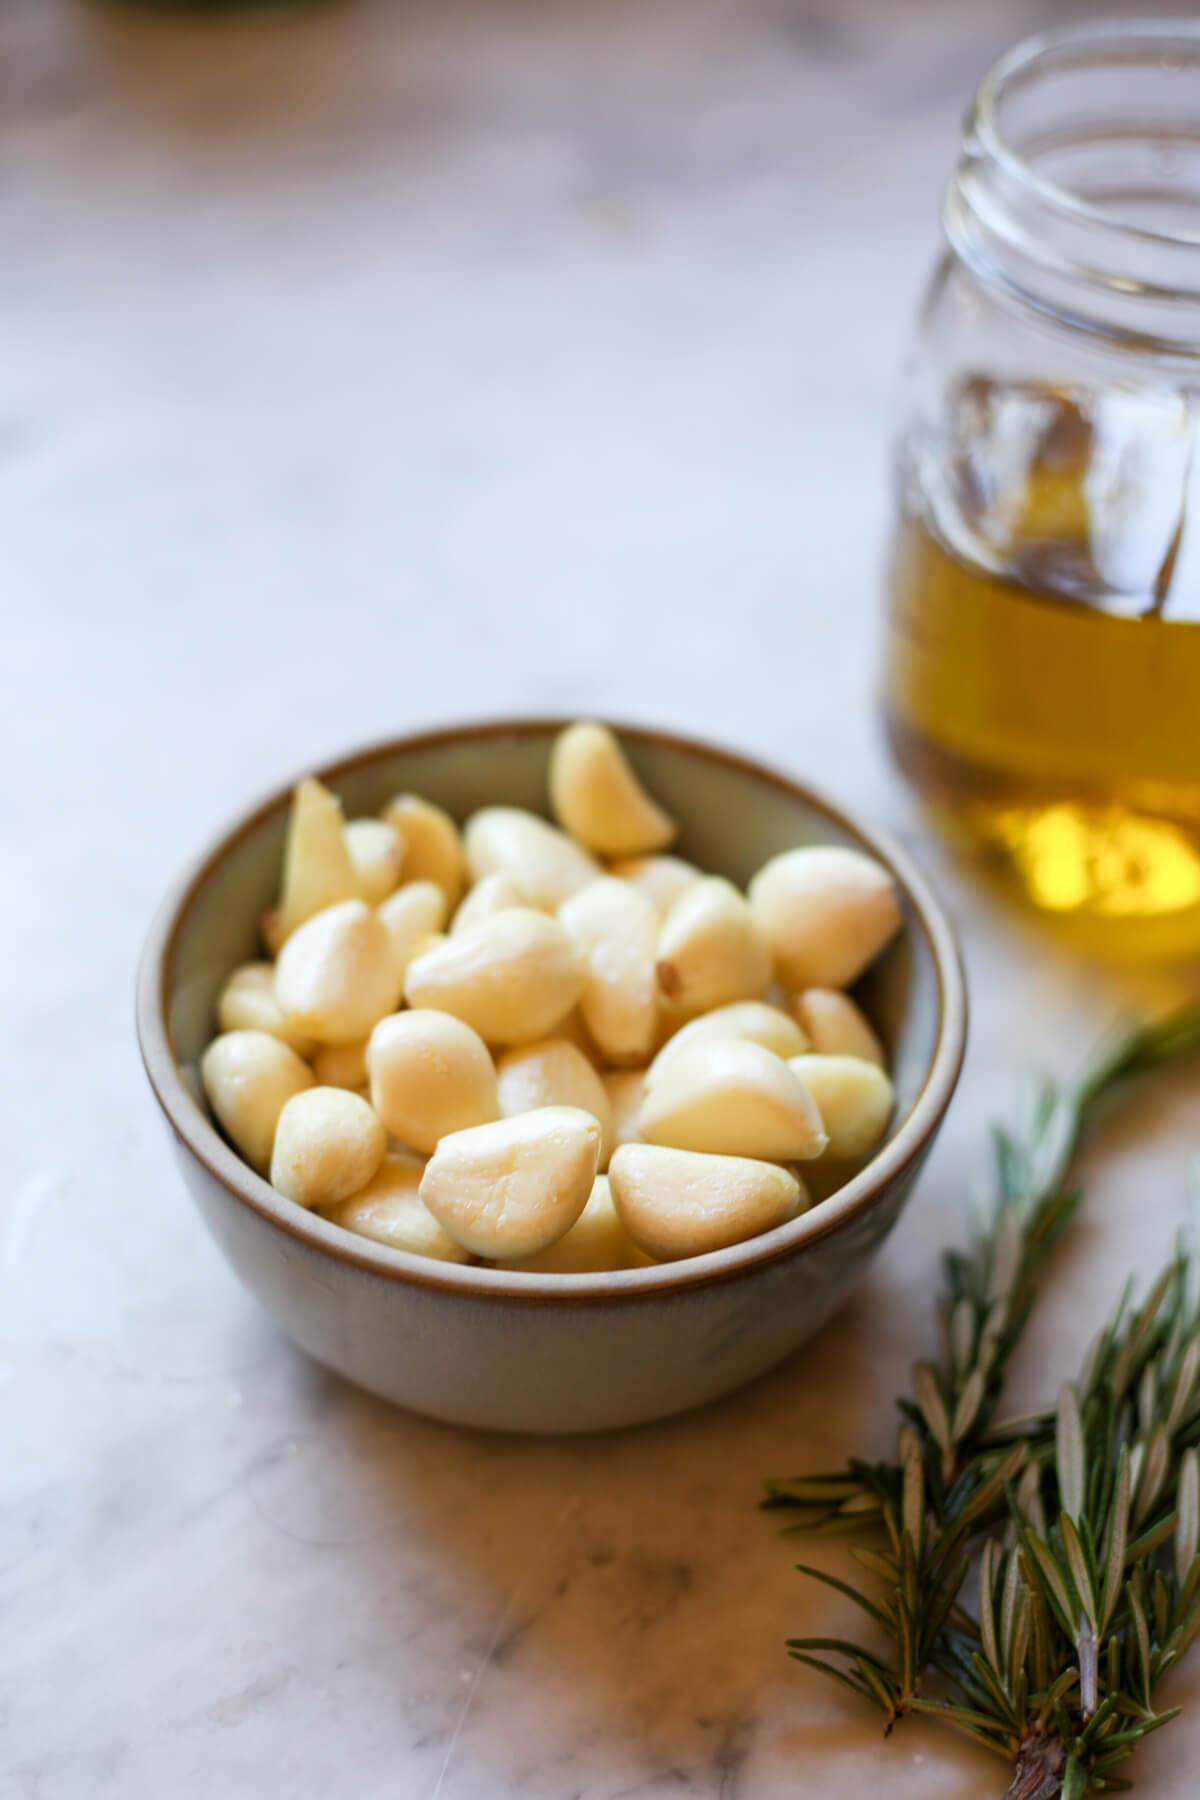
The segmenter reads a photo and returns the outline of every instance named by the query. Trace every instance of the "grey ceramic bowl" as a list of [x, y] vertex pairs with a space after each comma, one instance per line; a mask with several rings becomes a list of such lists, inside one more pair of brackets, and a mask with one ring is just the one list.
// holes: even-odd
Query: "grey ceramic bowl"
[[[276, 897], [289, 799], [284, 790], [236, 822], [182, 879], [150, 931], [139, 976], [138, 1023], [143, 1058], [190, 1192], [231, 1266], [290, 1336], [313, 1357], [388, 1400], [447, 1421], [514, 1431], [565, 1432], [631, 1425], [682, 1411], [735, 1388], [779, 1361], [819, 1328], [842, 1303], [895, 1222], [945, 1114], [961, 1068], [966, 1002], [955, 941], [942, 910], [904, 854], [784, 775], [705, 744], [634, 727], [617, 727], [636, 770], [682, 825], [679, 853], [742, 884], [771, 853], [803, 843], [834, 842], [860, 846], [889, 866], [903, 894], [906, 928], [862, 983], [861, 996], [888, 1048], [898, 1101], [889, 1137], [869, 1164], [840, 1191], [796, 1220], [747, 1243], [676, 1264], [590, 1276], [521, 1275], [423, 1260], [352, 1236], [277, 1195], [224, 1141], [197, 1098], [196, 1063], [214, 1028], [215, 999], [230, 969], [257, 954], [256, 919]], [[544, 811], [547, 759], [559, 721], [521, 721], [446, 729], [379, 745], [319, 771], [353, 814], [375, 811], [397, 790], [412, 790], [438, 801], [461, 819], [485, 803], [508, 802]]]

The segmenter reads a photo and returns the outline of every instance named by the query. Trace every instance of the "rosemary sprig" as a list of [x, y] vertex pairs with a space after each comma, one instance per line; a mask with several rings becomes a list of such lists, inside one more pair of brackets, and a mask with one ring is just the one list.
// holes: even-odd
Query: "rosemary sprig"
[[1008, 1528], [988, 1533], [981, 1548], [978, 1617], [944, 1633], [933, 1658], [946, 1679], [947, 1698], [914, 1698], [910, 1706], [971, 1735], [1015, 1763], [1012, 1798], [1119, 1790], [1131, 1785], [1117, 1772], [1141, 1739], [1176, 1715], [1154, 1707], [1154, 1688], [1200, 1631], [1200, 1270], [1194, 1246], [1182, 1246], [1140, 1307], [1132, 1308], [1128, 1292], [1094, 1348], [1078, 1383], [1065, 1385], [1049, 1428], [1033, 1443], [1020, 1488], [1007, 1490]]
[[[799, 1529], [853, 1533], [878, 1524], [886, 1530], [886, 1545], [853, 1545], [851, 1555], [884, 1585], [879, 1599], [812, 1568], [801, 1569], [853, 1599], [891, 1641], [890, 1657], [846, 1640], [796, 1639], [789, 1653], [852, 1688], [883, 1711], [887, 1730], [920, 1701], [926, 1673], [982, 1629], [961, 1605], [960, 1594], [978, 1538], [1010, 1514], [1013, 1490], [1031, 1507], [1041, 1494], [1052, 1422], [1046, 1417], [992, 1429], [1004, 1371], [1029, 1317], [1043, 1264], [1081, 1203], [1070, 1175], [1079, 1146], [1105, 1110], [1130, 1084], [1200, 1048], [1200, 1006], [1122, 1036], [1069, 1088], [1043, 1083], [1032, 1090], [1021, 1132], [995, 1131], [993, 1186], [969, 1248], [946, 1257], [939, 1355], [914, 1367], [912, 1396], [897, 1403], [903, 1416], [895, 1463], [852, 1461], [838, 1473], [767, 1482], [765, 1505], [799, 1513]], [[954, 1723], [1008, 1755], [1012, 1737], [998, 1736], [986, 1707], [958, 1705]], [[1065, 1455], [1076, 1442], [1069, 1400], [1059, 1414]], [[1139, 1340], [1122, 1341], [1127, 1361], [1145, 1366]]]

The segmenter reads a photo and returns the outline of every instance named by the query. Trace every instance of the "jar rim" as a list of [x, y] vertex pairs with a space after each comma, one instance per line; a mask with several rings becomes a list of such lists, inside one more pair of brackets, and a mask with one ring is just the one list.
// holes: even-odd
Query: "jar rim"
[[946, 197], [944, 224], [953, 253], [986, 289], [1066, 327], [1104, 339], [1115, 348], [1192, 363], [1200, 358], [1200, 21], [1161, 19], [1104, 21], [1043, 32], [1018, 43], [994, 64], [981, 81], [966, 118], [958, 167]]
[[1116, 209], [1096, 204], [1040, 172], [1007, 138], [1000, 121], [1001, 105], [1012, 86], [1064, 51], [1078, 50], [1087, 54], [1106, 49], [1128, 54], [1142, 47], [1160, 57], [1173, 41], [1200, 59], [1200, 21], [1159, 17], [1145, 20], [1102, 20], [1041, 32], [1020, 41], [991, 66], [978, 86], [968, 119], [968, 129], [974, 132], [983, 148], [998, 162], [1015, 182], [1023, 184], [1054, 211], [1119, 232], [1133, 240], [1170, 247], [1200, 250], [1200, 231], [1164, 231], [1124, 217]]

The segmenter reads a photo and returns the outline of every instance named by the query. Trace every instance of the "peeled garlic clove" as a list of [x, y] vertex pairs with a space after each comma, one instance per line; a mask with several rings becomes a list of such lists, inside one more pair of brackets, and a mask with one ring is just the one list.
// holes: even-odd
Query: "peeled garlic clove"
[[325, 909], [359, 894], [358, 878], [345, 840], [341, 804], [315, 777], [301, 779], [294, 791], [286, 841], [280, 905], [271, 933], [281, 947], [298, 926]]
[[313, 1087], [289, 1100], [280, 1114], [271, 1158], [270, 1179], [276, 1190], [303, 1207], [325, 1207], [353, 1195], [370, 1181], [385, 1157], [387, 1132], [365, 1099], [339, 1088]]
[[344, 1044], [326, 1045], [317, 1051], [312, 1060], [312, 1070], [316, 1084], [323, 1087], [334, 1087], [360, 1093], [367, 1087], [367, 1078], [365, 1056], [367, 1046], [365, 1041]]
[[583, 984], [582, 960], [558, 921], [529, 909], [511, 909], [494, 915], [416, 956], [409, 967], [404, 991], [411, 1007], [429, 1007], [451, 1013], [473, 1027], [487, 1043], [498, 1044], [528, 1042], [549, 1035], [579, 1000]]
[[262, 1174], [269, 1168], [278, 1119], [288, 1100], [313, 1085], [313, 1075], [299, 1056], [277, 1037], [255, 1029], [238, 1029], [221, 1034], [209, 1044], [201, 1060], [201, 1079], [207, 1099], [222, 1128], [246, 1161]]
[[606, 1167], [613, 1140], [613, 1119], [607, 1093], [593, 1065], [577, 1046], [561, 1038], [553, 1038], [507, 1050], [496, 1064], [496, 1089], [501, 1116], [508, 1117], [551, 1106], [566, 1105], [591, 1113], [601, 1128], [600, 1167]]
[[585, 969], [580, 1009], [587, 1028], [605, 1057], [614, 1062], [644, 1062], [653, 1048], [658, 1031], [658, 992], [655, 963], [658, 930], [656, 913], [650, 901], [635, 888], [612, 877], [602, 877], [576, 892], [559, 910], [559, 921], [583, 956]]
[[406, 845], [404, 871], [405, 881], [432, 881], [443, 891], [448, 914], [457, 906], [466, 883], [465, 857], [457, 826], [444, 809], [416, 795], [400, 794], [383, 809], [382, 818], [400, 833]]
[[469, 1253], [445, 1232], [419, 1198], [419, 1185], [426, 1165], [422, 1159], [397, 1153], [387, 1155], [372, 1179], [349, 1199], [321, 1208], [323, 1217], [353, 1233], [402, 1252], [460, 1264], [469, 1261]]
[[884, 1050], [869, 1021], [851, 997], [834, 989], [807, 989], [794, 999], [795, 1014], [810, 1040], [809, 1047], [814, 1053], [825, 1056], [853, 1056], [885, 1068]]
[[309, 1056], [316, 1048], [314, 1040], [289, 1028], [275, 998], [273, 964], [266, 962], [255, 962], [238, 967], [228, 979], [217, 1001], [217, 1020], [220, 1031], [252, 1030], [263, 1031], [285, 1043], [301, 1057]]
[[641, 1144], [627, 1144], [615, 1152], [608, 1177], [617, 1213], [634, 1243], [661, 1261], [682, 1258], [722, 1249], [776, 1227], [795, 1217], [802, 1204], [800, 1184], [789, 1171], [769, 1162]]
[[559, 1240], [581, 1215], [594, 1183], [600, 1147], [600, 1127], [590, 1114], [571, 1107], [554, 1106], [451, 1134], [439, 1143], [420, 1184], [420, 1198], [452, 1237], [472, 1253], [495, 1261], [533, 1256]]
[[640, 1142], [640, 1115], [645, 1095], [647, 1070], [643, 1069], [613, 1070], [602, 1077], [612, 1112], [614, 1150], [624, 1143]]
[[456, 935], [496, 913], [517, 907], [530, 908], [530, 896], [515, 878], [506, 872], [498, 872], [484, 877], [467, 892], [457, 910], [450, 928], [450, 935]]
[[890, 1119], [895, 1096], [890, 1079], [879, 1067], [858, 1057], [838, 1055], [805, 1055], [789, 1059], [788, 1067], [812, 1095], [828, 1136], [828, 1154], [836, 1160], [862, 1158], [878, 1144]]
[[519, 808], [496, 806], [479, 811], [468, 821], [464, 835], [465, 851], [473, 880], [478, 881], [490, 873], [507, 873], [525, 890], [533, 907], [552, 913], [569, 896], [602, 873], [592, 858], [566, 835], [532, 813]]
[[663, 849], [674, 840], [678, 830], [667, 814], [649, 797], [636, 777], [616, 736], [603, 725], [587, 721], [572, 724], [559, 734], [552, 749], [549, 770], [550, 803], [555, 817], [575, 839], [594, 852], [605, 856], [630, 856]]
[[844, 847], [824, 845], [790, 850], [767, 861], [750, 882], [749, 895], [753, 913], [770, 948], [780, 980], [791, 989], [819, 987], [839, 989], [849, 986], [880, 952], [902, 924], [897, 888], [888, 871], [864, 853]]
[[819, 1157], [828, 1142], [818, 1109], [804, 1083], [798, 1079], [791, 1065], [756, 1043], [728, 1039], [707, 1042], [680, 1056], [648, 1087], [640, 1117], [640, 1134], [644, 1142], [697, 1151], [775, 1161]]
[[610, 874], [635, 886], [651, 901], [660, 919], [664, 918], [680, 895], [701, 878], [701, 873], [693, 864], [674, 856], [661, 854], [617, 860], [610, 865]]
[[607, 1177], [599, 1174], [595, 1179], [590, 1196], [579, 1219], [556, 1243], [534, 1256], [519, 1260], [500, 1263], [496, 1267], [517, 1272], [562, 1274], [602, 1272], [644, 1266], [645, 1258], [629, 1237], [615, 1209]]
[[657, 975], [659, 987], [668, 1002], [681, 1013], [696, 1015], [738, 1000], [760, 998], [771, 980], [771, 956], [746, 900], [729, 881], [719, 877], [702, 877], [678, 898], [662, 926], [657, 949]]
[[446, 920], [447, 904], [442, 887], [430, 880], [407, 882], [382, 902], [378, 909], [378, 917], [388, 936], [397, 977], [402, 986], [410, 963], [429, 938], [441, 932]]
[[391, 1135], [418, 1151], [432, 1152], [442, 1136], [498, 1118], [496, 1073], [485, 1043], [470, 1026], [444, 1012], [418, 1009], [401, 1012], [380, 1021], [370, 1037], [366, 1058], [372, 1104]]
[[275, 969], [275, 994], [287, 1024], [329, 1044], [350, 1044], [366, 1039], [377, 1020], [394, 1010], [399, 1001], [401, 984], [390, 939], [377, 913], [357, 898], [329, 908], [297, 928], [284, 946]]
[[745, 1001], [733, 1003], [700, 1016], [682, 1027], [661, 1049], [650, 1065], [647, 1080], [653, 1084], [678, 1058], [701, 1044], [731, 1039], [754, 1042], [783, 1059], [805, 1052], [809, 1046], [805, 1034], [796, 1021], [780, 1009], [761, 1001]]
[[362, 818], [347, 823], [344, 828], [344, 840], [356, 875], [358, 896], [369, 904], [377, 905], [391, 894], [399, 882], [405, 858], [405, 841], [397, 830], [381, 820]]

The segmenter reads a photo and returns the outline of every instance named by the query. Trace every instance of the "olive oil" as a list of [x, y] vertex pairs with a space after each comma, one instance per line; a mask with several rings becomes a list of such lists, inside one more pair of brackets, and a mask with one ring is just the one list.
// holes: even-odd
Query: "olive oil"
[[[886, 677], [889, 731], [897, 760], [952, 833], [982, 854], [1036, 906], [1063, 918], [1085, 941], [1138, 953], [1180, 954], [1200, 947], [1200, 592], [1189, 591], [1186, 498], [1191, 476], [1190, 425], [1178, 406], [1136, 420], [1140, 465], [1122, 467], [1098, 401], [1042, 386], [999, 386], [975, 381], [960, 392], [958, 453], [940, 460], [950, 479], [937, 491], [912, 471], [893, 558]], [[1013, 419], [1024, 419], [1024, 435], [1013, 453]]]

